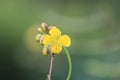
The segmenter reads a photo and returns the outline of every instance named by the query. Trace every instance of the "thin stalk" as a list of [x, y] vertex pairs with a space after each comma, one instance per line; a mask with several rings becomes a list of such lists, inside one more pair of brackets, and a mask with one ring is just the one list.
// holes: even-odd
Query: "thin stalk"
[[72, 71], [72, 63], [70, 55], [67, 49], [64, 47], [64, 50], [66, 54], [68, 60], [69, 66], [69, 70], [67, 78], [67, 80], [70, 80], [70, 78]]
[[49, 72], [47, 76], [47, 79], [50, 80], [51, 80], [51, 76], [52, 70], [54, 59], [53, 53], [51, 53], [51, 57], [50, 64]]

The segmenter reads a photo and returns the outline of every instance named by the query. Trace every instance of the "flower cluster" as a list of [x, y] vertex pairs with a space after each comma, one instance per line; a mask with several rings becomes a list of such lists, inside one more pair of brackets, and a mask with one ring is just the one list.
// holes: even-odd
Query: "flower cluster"
[[61, 35], [61, 31], [55, 26], [49, 26], [45, 23], [42, 23], [40, 28], [38, 28], [38, 33], [36, 37], [36, 39], [42, 46], [43, 44], [43, 54], [45, 55], [49, 53], [49, 50], [53, 52], [51, 53], [58, 54], [62, 51], [62, 47], [69, 47], [71, 43], [71, 40], [69, 36], [67, 35]]

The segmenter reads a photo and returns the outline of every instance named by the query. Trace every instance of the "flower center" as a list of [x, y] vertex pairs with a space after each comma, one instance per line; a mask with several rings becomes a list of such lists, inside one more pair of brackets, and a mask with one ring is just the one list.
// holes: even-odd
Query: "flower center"
[[52, 41], [51, 44], [52, 45], [56, 45], [60, 46], [61, 45], [58, 40], [60, 37], [61, 36], [55, 37], [56, 36], [51, 36]]

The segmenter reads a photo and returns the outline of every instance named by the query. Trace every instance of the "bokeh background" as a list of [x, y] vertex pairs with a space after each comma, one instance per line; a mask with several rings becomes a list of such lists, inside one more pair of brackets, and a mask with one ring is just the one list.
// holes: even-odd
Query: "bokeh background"
[[[43, 56], [41, 52], [41, 47], [35, 40], [37, 26], [38, 28], [42, 22], [46, 22], [50, 25], [56, 25], [62, 32], [67, 34], [71, 36], [72, 41], [72, 45], [68, 49], [71, 55], [73, 66], [73, 70], [71, 80], [120, 80], [120, 0], [0, 0], [0, 80], [45, 80], [49, 68], [50, 56]], [[65, 80], [68, 72], [68, 64], [65, 53], [63, 52], [59, 55], [55, 56], [55, 61], [53, 67], [52, 80]]]

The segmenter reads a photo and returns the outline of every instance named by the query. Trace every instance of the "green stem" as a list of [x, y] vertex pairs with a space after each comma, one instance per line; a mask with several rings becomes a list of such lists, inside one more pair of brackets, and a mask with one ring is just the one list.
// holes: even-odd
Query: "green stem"
[[72, 63], [70, 55], [67, 49], [64, 47], [64, 50], [66, 54], [68, 60], [69, 66], [69, 70], [67, 78], [67, 80], [70, 80], [70, 78], [72, 70]]

